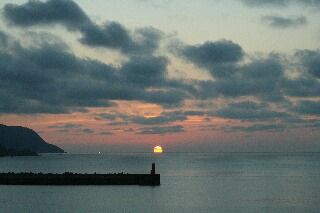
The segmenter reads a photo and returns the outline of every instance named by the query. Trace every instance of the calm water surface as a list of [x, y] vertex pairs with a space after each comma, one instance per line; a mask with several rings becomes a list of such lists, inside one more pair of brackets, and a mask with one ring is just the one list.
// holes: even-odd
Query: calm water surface
[[320, 153], [298, 153], [292, 154], [252, 153], [169, 153], [158, 155], [147, 153], [111, 153], [99, 155], [75, 155], [71, 154], [59, 155], [46, 155], [39, 157], [12, 157], [0, 158], [0, 168], [2, 172], [12, 171], [53, 172], [62, 173], [66, 171], [91, 173], [95, 172], [100, 173], [122, 172], [135, 173], [146, 173], [150, 171], [152, 162], [156, 162], [156, 170], [161, 173], [161, 186], [157, 187], [137, 186], [0, 186], [0, 212], [153, 212], [289, 212], [320, 212]]

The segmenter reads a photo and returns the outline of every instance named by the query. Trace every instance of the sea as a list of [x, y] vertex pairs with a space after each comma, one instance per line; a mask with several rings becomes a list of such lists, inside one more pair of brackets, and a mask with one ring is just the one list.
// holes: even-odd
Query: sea
[[149, 173], [153, 162], [156, 166], [156, 172], [161, 174], [161, 185], [153, 187], [149, 186], [12, 186], [4, 185], [0, 186], [0, 212], [7, 213], [15, 212], [46, 213], [64, 212], [68, 213], [121, 212], [155, 213], [162, 212], [182, 213], [195, 212], [203, 213], [212, 212], [249, 212], [296, 213], [320, 212], [320, 153], [165, 153], [161, 154], [145, 153], [106, 153], [102, 154], [48, 154], [37, 157], [0, 157], [0, 172], [39, 172], [62, 173], [66, 172], [89, 173], [116, 173], [120, 172], [131, 173]]

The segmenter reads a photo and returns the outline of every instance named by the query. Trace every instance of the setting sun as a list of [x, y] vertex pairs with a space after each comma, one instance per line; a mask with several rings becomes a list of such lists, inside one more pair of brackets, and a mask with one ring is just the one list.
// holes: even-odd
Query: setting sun
[[163, 151], [162, 147], [160, 146], [155, 146], [153, 150], [154, 153], [162, 153]]

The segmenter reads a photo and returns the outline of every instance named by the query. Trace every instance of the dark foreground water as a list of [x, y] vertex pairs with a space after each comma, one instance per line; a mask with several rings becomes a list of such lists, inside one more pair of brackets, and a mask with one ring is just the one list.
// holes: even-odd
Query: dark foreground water
[[156, 162], [156, 170], [161, 173], [161, 186], [157, 187], [137, 186], [0, 186], [0, 212], [153, 212], [289, 212], [320, 212], [320, 154], [314, 153], [295, 154], [247, 153], [220, 153], [206, 154], [202, 153], [182, 154], [170, 153], [158, 155], [146, 153], [115, 153], [99, 155], [47, 155], [39, 157], [12, 157], [0, 158], [0, 172], [14, 171], [53, 172], [62, 173], [66, 171], [94, 173], [126, 172], [133, 173], [146, 173], [150, 171], [152, 162]]

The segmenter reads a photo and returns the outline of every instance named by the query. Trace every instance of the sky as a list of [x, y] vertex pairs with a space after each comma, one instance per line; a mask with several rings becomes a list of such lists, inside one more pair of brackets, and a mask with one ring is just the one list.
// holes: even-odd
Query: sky
[[7, 125], [20, 125], [34, 129], [48, 142], [59, 146], [71, 153], [122, 152], [149, 152], [156, 145], [160, 145], [168, 152], [320, 152], [320, 48], [320, 0], [314, 0], [149, 0], [92, 0], [45, 0], [1, 0], [0, 9], [0, 123]]

